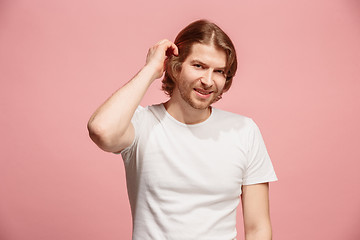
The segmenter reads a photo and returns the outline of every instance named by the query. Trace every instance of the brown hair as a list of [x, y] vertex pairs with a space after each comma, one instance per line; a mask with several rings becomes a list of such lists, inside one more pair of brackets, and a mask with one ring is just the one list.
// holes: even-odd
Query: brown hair
[[226, 81], [223, 91], [227, 91], [230, 87], [237, 68], [237, 63], [236, 52], [233, 43], [224, 31], [215, 24], [206, 20], [199, 20], [190, 24], [178, 33], [174, 43], [177, 45], [179, 52], [178, 56], [171, 55], [167, 61], [165, 75], [162, 81], [162, 88], [165, 92], [165, 93], [171, 97], [175, 86], [175, 77], [174, 73], [181, 71], [182, 64], [191, 52], [192, 45], [195, 43], [212, 44], [216, 47], [224, 50], [226, 54], [227, 58], [225, 71]]

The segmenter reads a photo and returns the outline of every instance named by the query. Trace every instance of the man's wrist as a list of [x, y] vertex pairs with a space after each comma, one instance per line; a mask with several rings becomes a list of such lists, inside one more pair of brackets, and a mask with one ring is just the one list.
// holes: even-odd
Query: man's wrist
[[148, 64], [144, 65], [144, 66], [141, 71], [143, 71], [148, 77], [149, 75], [151, 79], [151, 83], [152, 82], [157, 79], [161, 77], [162, 75], [161, 71], [152, 65], [151, 64]]

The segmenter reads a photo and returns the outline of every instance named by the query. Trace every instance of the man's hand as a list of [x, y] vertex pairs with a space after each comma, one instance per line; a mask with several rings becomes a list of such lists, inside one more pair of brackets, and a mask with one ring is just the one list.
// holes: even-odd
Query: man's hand
[[172, 55], [178, 55], [178, 49], [176, 45], [172, 42], [166, 39], [163, 39], [149, 49], [146, 60], [146, 62], [145, 66], [148, 66], [152, 68], [154, 72], [153, 78], [156, 79], [160, 78], [163, 74], [165, 67], [166, 58]]

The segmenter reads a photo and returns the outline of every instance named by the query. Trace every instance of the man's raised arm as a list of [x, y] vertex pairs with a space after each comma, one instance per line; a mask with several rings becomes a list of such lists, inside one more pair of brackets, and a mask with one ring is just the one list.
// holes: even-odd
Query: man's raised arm
[[[151, 83], [162, 76], [164, 71], [164, 64], [168, 53], [178, 55], [178, 50], [175, 44], [165, 38], [149, 49], [145, 65], [129, 82], [119, 89], [96, 110], [91, 117], [88, 123], [88, 128], [90, 137], [102, 150], [110, 152], [119, 152], [130, 145], [134, 138], [134, 128], [131, 122], [132, 117], [135, 111]], [[173, 51], [168, 51], [169, 49]]]

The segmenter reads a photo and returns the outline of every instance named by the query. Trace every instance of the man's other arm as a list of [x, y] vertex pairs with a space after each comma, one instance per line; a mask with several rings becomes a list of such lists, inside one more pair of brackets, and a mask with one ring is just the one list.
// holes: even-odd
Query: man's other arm
[[261, 184], [247, 185], [242, 186], [242, 203], [244, 224], [245, 236], [246, 240], [272, 240], [272, 232], [270, 219], [269, 208], [269, 187], [268, 183], [259, 183]]
[[[160, 78], [164, 71], [164, 64], [168, 53], [176, 55], [178, 54], [178, 50], [175, 44], [168, 40], [164, 39], [149, 49], [145, 66], [129, 82], [119, 89], [100, 106], [92, 115], [87, 125], [90, 137], [99, 147], [105, 151], [112, 152], [120, 152], [131, 144], [134, 138], [135, 133], [134, 128], [131, 122], [132, 117], [135, 111], [146, 92], [148, 88], [154, 80]], [[170, 49], [173, 51], [166, 51]]]

